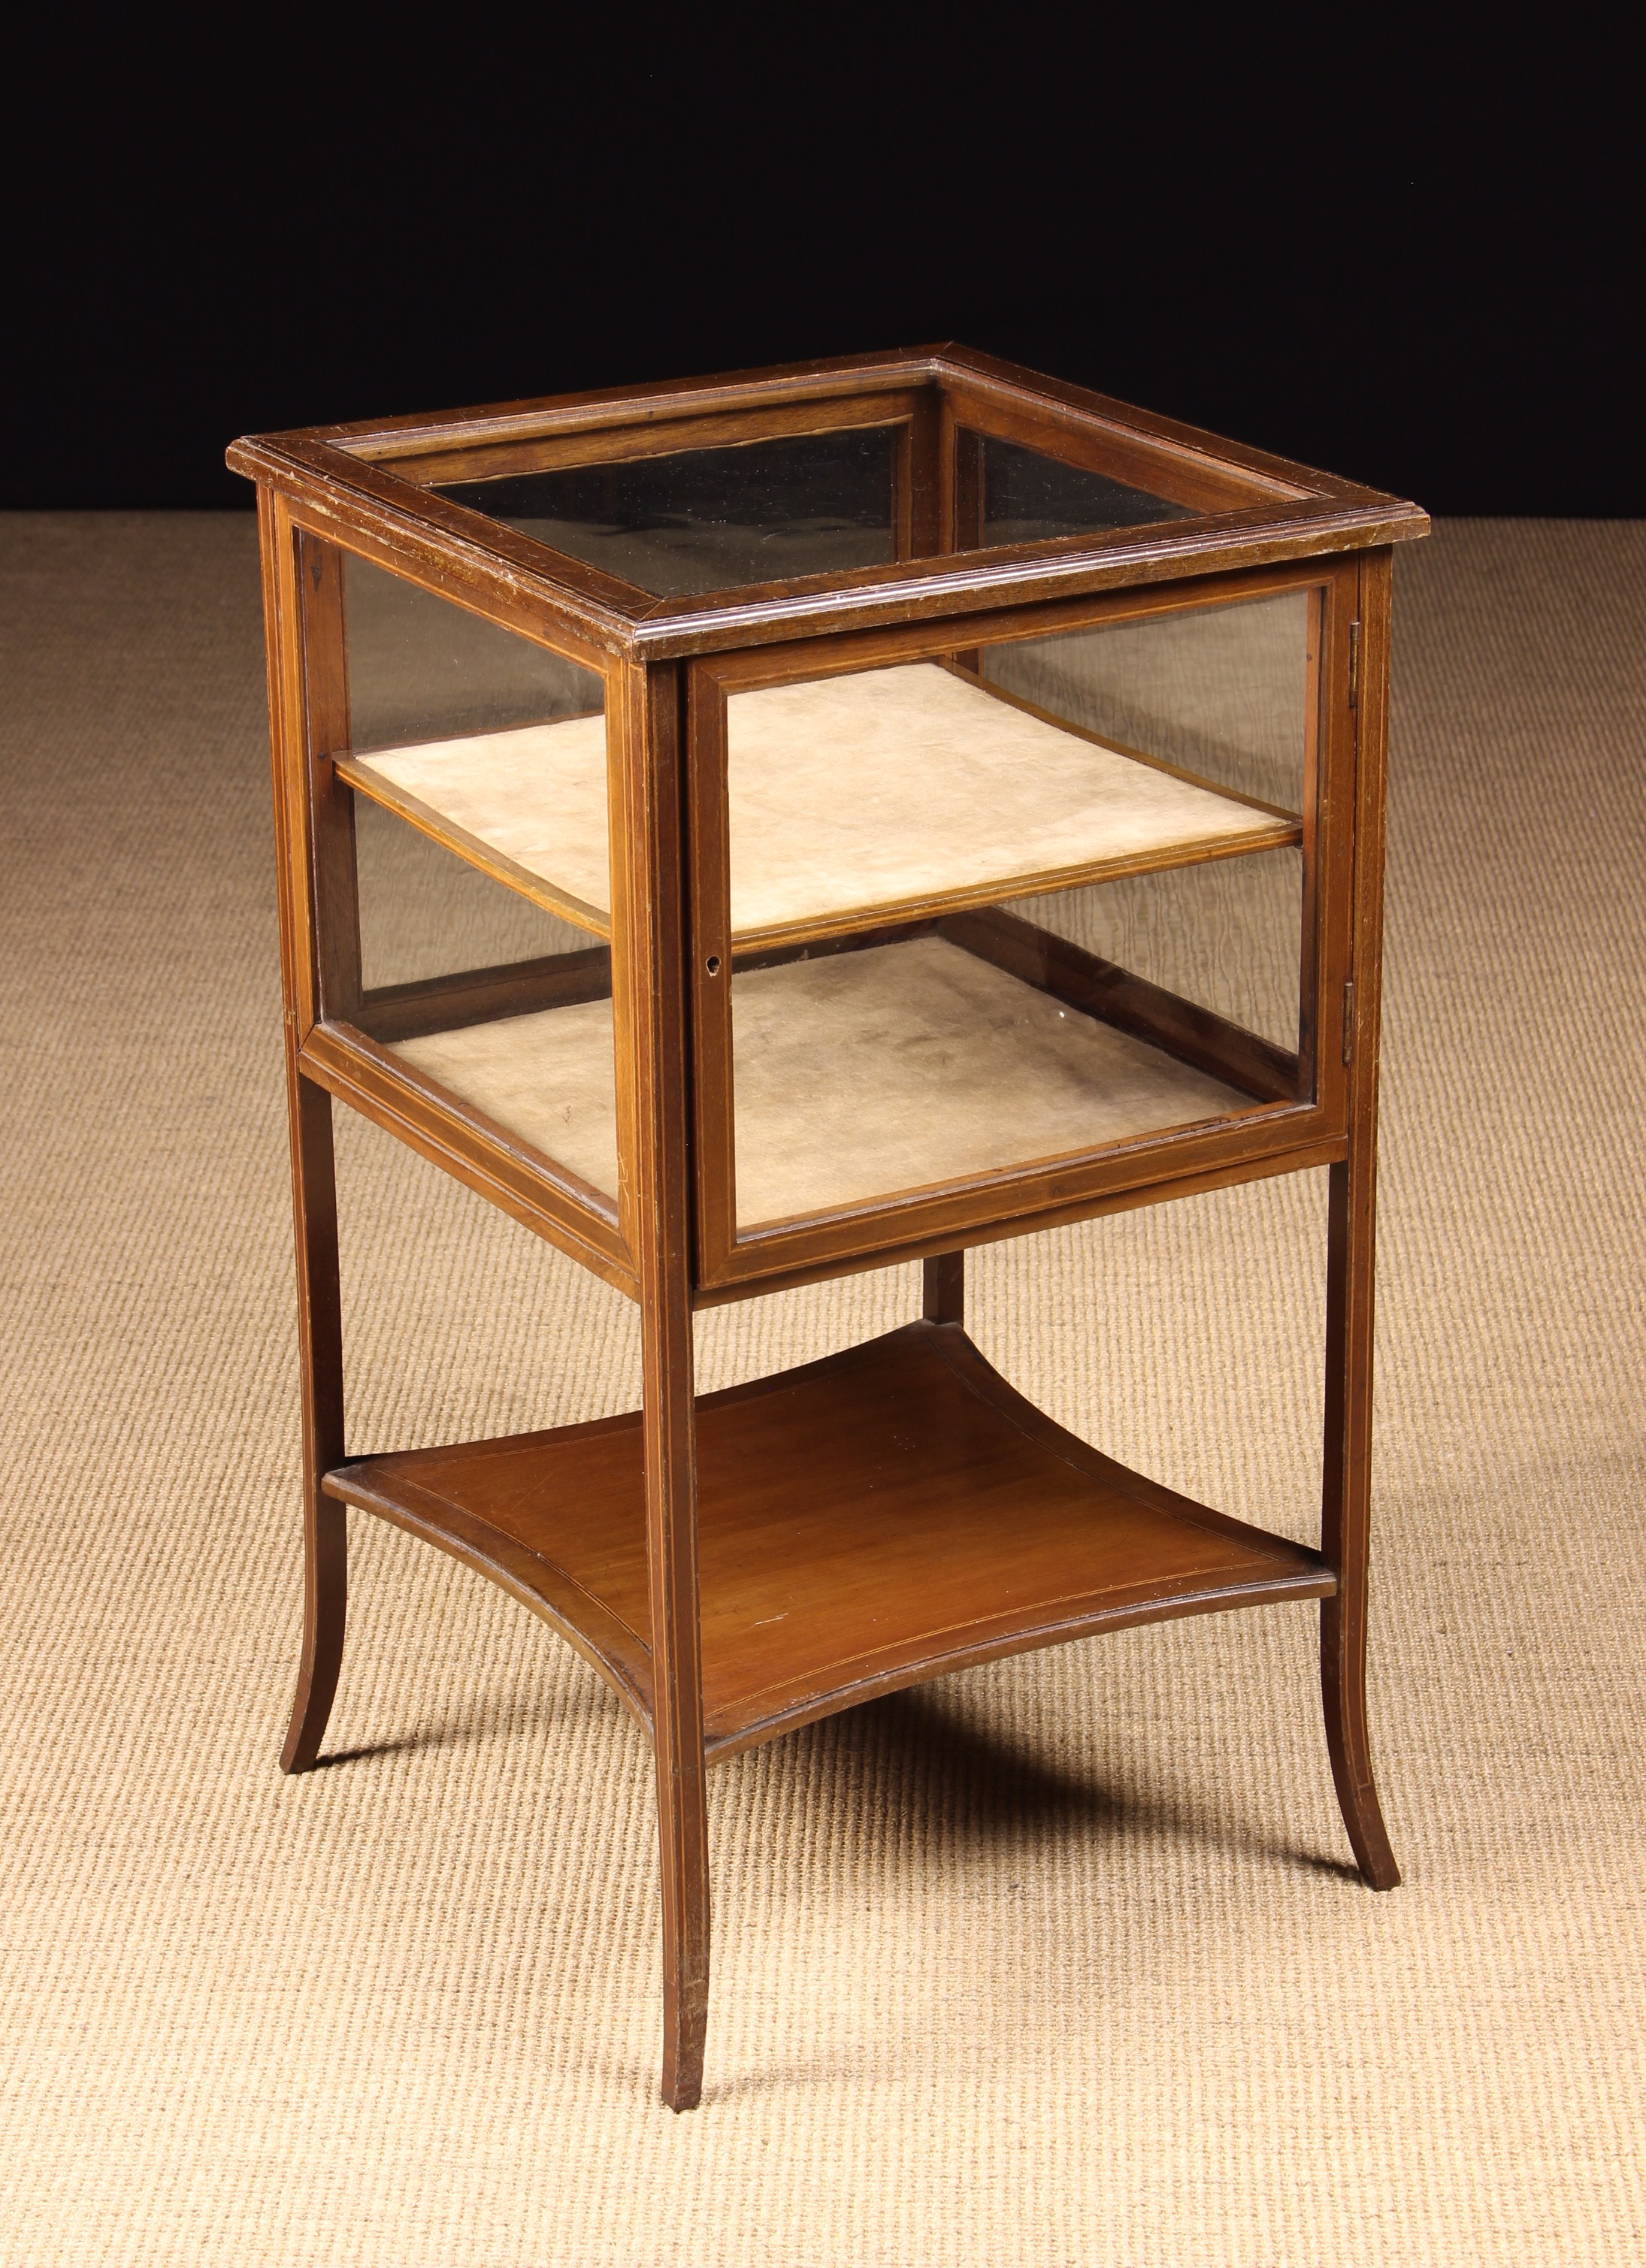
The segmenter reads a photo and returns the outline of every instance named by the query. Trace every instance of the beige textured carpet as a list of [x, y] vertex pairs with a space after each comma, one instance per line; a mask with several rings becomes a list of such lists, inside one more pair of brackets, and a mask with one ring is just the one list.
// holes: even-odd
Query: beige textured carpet
[[[1399, 567], [1374, 1656], [1376, 1748], [1405, 1887], [1378, 1899], [1348, 1876], [1318, 1716], [1311, 1610], [1298, 1606], [1121, 1634], [966, 1675], [817, 1727], [725, 1768], [712, 1780], [716, 1962], [705, 2107], [677, 2119], [655, 2104], [654, 1865], [646, 1760], [616, 1702], [519, 1608], [422, 1545], [363, 1521], [331, 1766], [296, 1783], [275, 1771], [298, 1632], [297, 1413], [259, 622], [248, 519], [79, 516], [0, 526], [5, 620], [0, 1322], [4, 1366], [4, 2117], [0, 2118], [0, 2258], [8, 2263], [735, 2264], [1632, 2262], [1646, 2253], [1642, 2155], [1642, 1450], [1646, 526], [1452, 524]], [[1189, 1203], [992, 1250], [972, 1265], [977, 1336], [1015, 1381], [1105, 1447], [1240, 1513], [1312, 1532], [1323, 1191], [1315, 1179]], [[637, 1336], [625, 1305], [366, 1127], [342, 1129], [353, 1440], [360, 1448], [582, 1418], [635, 1399]], [[892, 1272], [717, 1316], [701, 1338], [705, 1386], [841, 1344], [908, 1315], [914, 1287]]]

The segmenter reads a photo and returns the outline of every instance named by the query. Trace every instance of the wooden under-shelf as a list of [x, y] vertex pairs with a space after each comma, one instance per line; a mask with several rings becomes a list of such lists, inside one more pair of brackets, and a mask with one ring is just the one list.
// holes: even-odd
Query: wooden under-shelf
[[[748, 950], [823, 939], [889, 919], [960, 910], [1130, 874], [1299, 843], [1300, 819], [1067, 725], [965, 671], [919, 662], [732, 693], [727, 704], [733, 943]], [[596, 715], [338, 758], [336, 770], [351, 785], [546, 909], [604, 939], [610, 932], [605, 719]]]
[[[923, 1322], [808, 1366], [706, 1396], [696, 1404], [699, 1558], [705, 1751], [720, 1759], [815, 1719], [951, 1670], [1113, 1626], [1290, 1598], [1330, 1596], [1336, 1580], [1317, 1552], [1195, 1504], [1084, 1445], [1014, 1391], [956, 1325]], [[422, 1535], [498, 1582], [566, 1637], [648, 1726], [653, 1706], [641, 1419], [636, 1412], [550, 1432], [359, 1459], [326, 1475], [325, 1492]]]

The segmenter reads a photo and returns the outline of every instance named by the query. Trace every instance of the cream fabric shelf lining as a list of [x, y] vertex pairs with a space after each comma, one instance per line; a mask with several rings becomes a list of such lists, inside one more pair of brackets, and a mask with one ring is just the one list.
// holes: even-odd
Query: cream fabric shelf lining
[[[737, 975], [733, 993], [736, 1189], [742, 1225], [812, 1213], [1252, 1108], [1252, 1098], [1066, 1005], [945, 940], [933, 939], [834, 954]], [[617, 1189], [612, 1012], [609, 998], [401, 1042], [394, 1052], [602, 1190]]]
[[[1102, 879], [1297, 843], [1299, 823], [1073, 731], [935, 663], [916, 663], [733, 694], [727, 703], [733, 941], [749, 947], [829, 938], [889, 918], [997, 902]], [[538, 902], [602, 937], [610, 934], [604, 719], [597, 715], [353, 756], [339, 766], [351, 783]]]

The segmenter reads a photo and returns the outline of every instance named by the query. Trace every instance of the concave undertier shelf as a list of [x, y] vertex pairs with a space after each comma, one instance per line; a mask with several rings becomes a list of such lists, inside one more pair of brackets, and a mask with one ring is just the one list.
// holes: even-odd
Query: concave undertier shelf
[[[1080, 883], [1298, 843], [1299, 820], [1072, 728], [973, 677], [927, 662], [732, 694], [727, 702], [733, 941], [749, 948], [824, 939], [886, 918], [985, 905]], [[543, 906], [600, 937], [610, 932], [605, 719], [598, 715], [345, 757], [337, 769], [354, 786]]]
[[[704, 1706], [708, 1755], [720, 1758], [814, 1719], [958, 1668], [1117, 1625], [1335, 1591], [1335, 1579], [1316, 1552], [1198, 1506], [1081, 1444], [1007, 1386], [957, 1326], [919, 1322], [815, 1364], [705, 1397], [698, 1404], [697, 1442]], [[421, 1535], [499, 1582], [569, 1638], [646, 1723], [653, 1704], [640, 1426], [638, 1412], [548, 1432], [361, 1459], [328, 1475], [325, 1491]]]
[[[814, 1213], [1047, 1156], [1073, 1152], [1253, 1108], [1253, 1097], [1065, 1003], [940, 936], [739, 972], [733, 980], [735, 1179], [739, 1221], [754, 1223]], [[601, 1190], [617, 1189], [612, 1008], [609, 998], [546, 1010], [399, 1042], [393, 1052]]]

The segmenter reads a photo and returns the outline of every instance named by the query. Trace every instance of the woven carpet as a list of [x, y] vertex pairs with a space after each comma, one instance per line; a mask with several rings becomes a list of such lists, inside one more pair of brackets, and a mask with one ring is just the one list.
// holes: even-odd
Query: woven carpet
[[[705, 2105], [684, 2118], [659, 2106], [655, 1865], [647, 1760], [618, 1704], [572, 1653], [504, 1596], [409, 1537], [358, 1521], [350, 1641], [326, 1768], [292, 1782], [276, 1771], [299, 1633], [298, 1415], [260, 626], [249, 518], [18, 516], [4, 523], [0, 1288], [4, 1568], [0, 2260], [9, 2263], [758, 2264], [1627, 2263], [1646, 2254], [1642, 2095], [1643, 1574], [1646, 525], [1451, 523], [1399, 562], [1372, 1668], [1375, 1749], [1404, 1887], [1374, 1897], [1350, 1875], [1318, 1719], [1312, 1611], [1302, 1605], [1124, 1632], [966, 1674], [840, 1717], [720, 1769], [712, 1781], [715, 1966]], [[1309, 1536], [1317, 1487], [1324, 1189], [1314, 1175], [993, 1248], [971, 1264], [975, 1335], [1019, 1387], [1108, 1450], [1241, 1515]], [[638, 1398], [635, 1319], [625, 1303], [360, 1122], [340, 1125], [352, 1444], [362, 1449], [583, 1418]], [[893, 1270], [716, 1314], [699, 1338], [705, 1388], [850, 1343], [914, 1312], [911, 1274]]]

